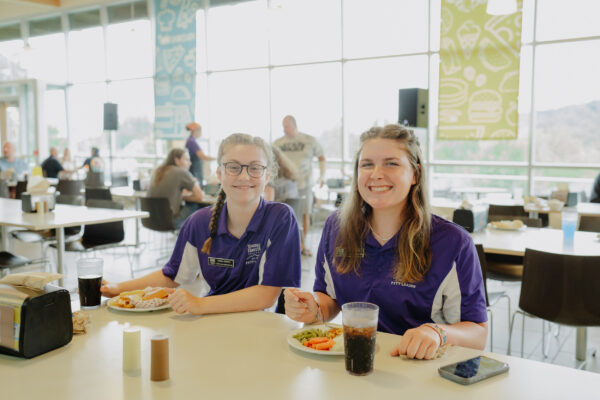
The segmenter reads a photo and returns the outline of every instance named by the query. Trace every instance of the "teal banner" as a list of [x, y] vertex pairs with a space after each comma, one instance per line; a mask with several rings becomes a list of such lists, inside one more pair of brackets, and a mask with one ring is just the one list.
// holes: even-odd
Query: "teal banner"
[[196, 11], [198, 7], [199, 0], [154, 0], [156, 19], [156, 37], [155, 80], [154, 84], [155, 100], [155, 137], [161, 139], [181, 139], [187, 137], [184, 126], [194, 119], [195, 101], [196, 43]]

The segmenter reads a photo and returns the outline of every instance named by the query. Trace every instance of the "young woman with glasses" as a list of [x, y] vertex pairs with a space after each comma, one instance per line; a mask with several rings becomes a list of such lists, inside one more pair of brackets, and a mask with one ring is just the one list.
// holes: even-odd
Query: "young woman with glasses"
[[182, 284], [190, 283], [199, 278], [206, 284], [207, 292], [198, 297], [181, 288], [170, 291], [169, 302], [172, 308], [179, 313], [201, 314], [235, 312], [264, 309], [273, 306], [283, 287], [296, 287], [300, 285], [301, 262], [299, 229], [293, 211], [286, 204], [266, 202], [261, 196], [269, 179], [277, 173], [270, 146], [260, 138], [242, 134], [233, 134], [224, 140], [219, 147], [217, 176], [222, 184], [215, 207], [201, 209], [186, 220], [180, 232], [171, 258], [163, 268], [141, 278], [113, 285], [106, 284], [100, 289], [105, 296], [114, 296], [122, 292], [152, 286], [175, 288]]

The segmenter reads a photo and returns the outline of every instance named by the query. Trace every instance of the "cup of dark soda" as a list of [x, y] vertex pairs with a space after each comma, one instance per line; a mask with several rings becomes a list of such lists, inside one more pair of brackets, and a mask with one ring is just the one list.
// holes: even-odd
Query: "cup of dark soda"
[[344, 337], [346, 370], [353, 375], [369, 375], [373, 370], [373, 365], [375, 349], [379, 307], [374, 304], [366, 302], [351, 302], [345, 303], [342, 307], [342, 314]]
[[78, 287], [79, 291], [80, 303], [82, 309], [89, 309], [98, 308], [101, 303], [101, 296], [100, 289], [102, 281], [103, 260], [100, 258], [82, 258], [77, 261]]

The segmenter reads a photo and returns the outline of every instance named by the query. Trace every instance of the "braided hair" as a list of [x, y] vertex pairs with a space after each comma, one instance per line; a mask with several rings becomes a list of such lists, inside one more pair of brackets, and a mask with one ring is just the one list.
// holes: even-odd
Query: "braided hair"
[[[267, 170], [271, 172], [271, 176], [277, 176], [277, 163], [275, 162], [273, 152], [271, 146], [260, 137], [254, 137], [246, 134], [236, 133], [229, 136], [221, 142], [218, 152], [217, 161], [220, 167], [224, 155], [228, 148], [235, 145], [251, 145], [256, 146], [263, 150], [267, 161]], [[218, 194], [216, 205], [213, 205], [211, 217], [209, 224], [210, 235], [205, 241], [201, 250], [202, 253], [209, 254], [213, 239], [217, 236], [218, 220], [221, 212], [225, 203], [226, 195], [222, 187]]]

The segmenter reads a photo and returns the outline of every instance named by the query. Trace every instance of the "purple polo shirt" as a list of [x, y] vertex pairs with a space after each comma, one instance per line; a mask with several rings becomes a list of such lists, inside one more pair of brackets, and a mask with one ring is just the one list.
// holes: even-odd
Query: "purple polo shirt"
[[206, 295], [225, 294], [258, 284], [281, 287], [296, 287], [300, 286], [301, 264], [299, 230], [292, 209], [285, 204], [265, 201], [261, 198], [259, 205], [246, 230], [239, 239], [230, 234], [227, 229], [227, 202], [223, 207], [218, 221], [217, 236], [213, 239], [210, 255], [202, 253], [201, 248], [210, 234], [209, 225], [212, 208], [202, 208], [187, 219], [181, 229], [171, 258], [163, 268], [163, 274], [178, 283], [189, 283], [200, 277], [208, 286]]
[[338, 228], [337, 214], [332, 214], [326, 222], [317, 255], [314, 291], [324, 292], [334, 299], [340, 307], [347, 302], [364, 301], [376, 304], [380, 307], [378, 330], [389, 333], [402, 334], [408, 329], [432, 322], [443, 324], [452, 324], [462, 321], [469, 321], [479, 323], [487, 321], [486, 302], [481, 270], [476, 250], [469, 234], [457, 225], [434, 215], [432, 216], [430, 242], [432, 253], [431, 267], [421, 282], [414, 284], [403, 284], [393, 279], [393, 268], [397, 254], [396, 246], [399, 234], [381, 247], [370, 231], [367, 236], [364, 251], [364, 257], [360, 267], [359, 276], [353, 273], [339, 274], [332, 261]]

